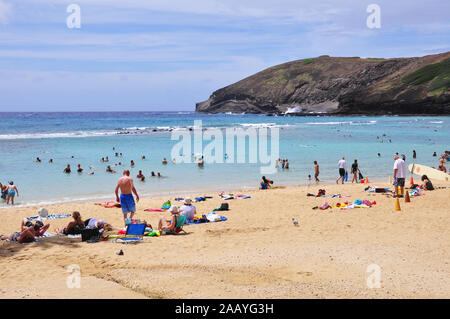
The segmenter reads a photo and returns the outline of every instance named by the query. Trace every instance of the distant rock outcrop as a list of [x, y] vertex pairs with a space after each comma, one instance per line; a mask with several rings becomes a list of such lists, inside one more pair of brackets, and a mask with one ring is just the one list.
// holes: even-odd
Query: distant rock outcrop
[[253, 113], [305, 115], [310, 114], [433, 114], [450, 114], [450, 51], [446, 53], [415, 58], [399, 58], [387, 59], [371, 58], [363, 59], [356, 57], [343, 58], [324, 56], [290, 62], [269, 68], [229, 86], [215, 91], [208, 100], [197, 104], [196, 111], [207, 113]]

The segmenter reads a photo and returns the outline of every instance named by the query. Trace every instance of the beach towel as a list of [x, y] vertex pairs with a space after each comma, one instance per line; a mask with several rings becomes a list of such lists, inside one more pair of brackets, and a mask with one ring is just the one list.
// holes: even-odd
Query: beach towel
[[167, 201], [162, 205], [161, 209], [164, 210], [168, 210], [171, 206], [171, 201], [169, 200]]
[[229, 210], [229, 207], [228, 203], [222, 203], [221, 206], [218, 207], [213, 210], [215, 211], [225, 211]]
[[51, 214], [46, 217], [42, 217], [38, 215], [29, 217], [26, 219], [31, 220], [36, 220], [40, 218], [43, 220], [52, 220], [56, 219], [67, 218], [71, 216], [73, 214], [61, 214], [57, 215], [53, 214]]
[[190, 225], [196, 225], [206, 223], [214, 222], [218, 222], [227, 221], [227, 218], [224, 216], [216, 215], [220, 217], [218, 218], [211, 218], [211, 220], [208, 219], [207, 216], [203, 215], [205, 217], [201, 219], [187, 220], [186, 220], [185, 224]]
[[149, 209], [145, 209], [144, 211], [153, 212], [162, 212], [165, 210], [159, 209], [155, 209], [147, 208]]

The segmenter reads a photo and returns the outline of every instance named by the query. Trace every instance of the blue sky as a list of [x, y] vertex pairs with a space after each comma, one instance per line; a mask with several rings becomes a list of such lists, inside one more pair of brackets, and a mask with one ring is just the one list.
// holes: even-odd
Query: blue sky
[[[389, 1], [363, 0], [319, 1], [285, 0], [69, 0], [0, 0], [0, 111], [13, 111], [194, 110], [195, 103], [207, 99], [213, 91], [271, 66], [293, 60], [319, 56], [401, 57], [418, 56], [450, 51], [450, 0], [403, 0]], [[366, 26], [367, 6], [373, 3], [381, 7], [381, 29], [370, 29]], [[66, 7], [73, 3], [81, 7], [81, 29], [68, 29]]]

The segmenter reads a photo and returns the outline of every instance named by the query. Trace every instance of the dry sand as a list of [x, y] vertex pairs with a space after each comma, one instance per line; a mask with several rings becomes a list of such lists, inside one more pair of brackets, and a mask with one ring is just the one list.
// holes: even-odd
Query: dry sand
[[[0, 298], [336, 298], [450, 298], [450, 229], [449, 188], [428, 192], [425, 196], [412, 198], [411, 204], [400, 200], [402, 211], [394, 211], [394, 199], [378, 194], [369, 197], [364, 191], [365, 185], [337, 185], [292, 187], [265, 191], [246, 191], [254, 198], [229, 200], [230, 211], [222, 213], [229, 219], [225, 222], [185, 226], [188, 235], [171, 235], [149, 238], [136, 245], [124, 245], [110, 242], [82, 243], [80, 239], [50, 238], [31, 244], [0, 242]], [[107, 220], [117, 229], [123, 225], [121, 210], [103, 208], [90, 203], [72, 203], [47, 207], [50, 213], [70, 213], [75, 210], [81, 212], [83, 218], [95, 217]], [[326, 199], [333, 204], [349, 200], [362, 199], [376, 200], [377, 205], [369, 209], [333, 210], [319, 211], [311, 208], [323, 203], [325, 199], [305, 196], [307, 192], [316, 193], [319, 188], [325, 188], [328, 194], [338, 193], [352, 196], [344, 199]], [[1, 209], [0, 235], [19, 230], [22, 218], [38, 214], [36, 207]], [[162, 213], [144, 212], [145, 208], [159, 208], [167, 198], [144, 198], [137, 205], [139, 218], [146, 220], [155, 226]], [[368, 289], [366, 269], [371, 263], [381, 266], [381, 288]], [[79, 265], [81, 272], [81, 288], [68, 288], [66, 282], [68, 274], [67, 267], [73, 264]], [[197, 194], [215, 197], [196, 204], [199, 213], [205, 214], [224, 202], [215, 194]], [[71, 218], [51, 220], [50, 232], [67, 224]], [[300, 222], [297, 228], [292, 223], [293, 216]], [[123, 256], [115, 255], [121, 248], [124, 252]], [[378, 182], [379, 187], [389, 186]]]

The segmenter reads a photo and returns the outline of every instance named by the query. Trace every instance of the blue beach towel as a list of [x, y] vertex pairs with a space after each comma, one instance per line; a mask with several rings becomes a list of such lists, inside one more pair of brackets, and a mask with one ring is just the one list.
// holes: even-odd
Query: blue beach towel
[[[42, 217], [40, 218], [43, 220], [52, 220], [56, 219], [67, 218], [71, 216], [71, 214], [60, 214], [58, 215], [54, 214], [50, 214], [46, 217]], [[27, 218], [29, 220], [36, 220], [41, 217], [37, 214], [36, 216], [32, 216]]]

